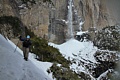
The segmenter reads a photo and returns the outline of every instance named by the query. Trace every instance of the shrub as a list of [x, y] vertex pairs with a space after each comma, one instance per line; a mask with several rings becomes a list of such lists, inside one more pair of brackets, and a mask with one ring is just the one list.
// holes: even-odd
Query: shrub
[[[13, 30], [13, 33], [16, 37], [19, 32], [21, 35], [22, 30], [22, 26], [20, 25], [24, 25], [23, 24], [19, 18], [12, 16], [1, 16], [0, 19], [0, 24], [2, 24], [2, 25], [6, 24], [9, 25], [7, 24], [11, 25], [11, 26]], [[7, 28], [8, 28], [8, 27], [7, 26]], [[7, 31], [6, 30], [6, 32], [7, 32]], [[17, 34], [16, 35], [16, 33], [17, 33]]]
[[120, 44], [119, 46], [120, 42], [120, 26], [110, 26], [106, 27], [101, 30], [97, 32], [96, 36], [95, 41], [94, 41], [96, 46], [100, 49], [104, 49], [102, 50], [107, 49], [113, 51], [120, 51]]
[[31, 51], [37, 55], [39, 57], [37, 59], [39, 60], [52, 62], [56, 62], [62, 64], [60, 63], [67, 62], [69, 65], [69, 61], [66, 60], [59, 51], [59, 50], [51, 46], [49, 46], [47, 40], [46, 40], [42, 38], [34, 37], [33, 36], [32, 41]]
[[53, 74], [53, 78], [56, 78], [56, 80], [80, 80], [79, 76], [77, 75], [79, 74], [77, 74], [68, 68], [56, 66], [58, 65], [55, 63], [51, 66], [50, 70], [48, 70], [50, 74], [51, 71]]

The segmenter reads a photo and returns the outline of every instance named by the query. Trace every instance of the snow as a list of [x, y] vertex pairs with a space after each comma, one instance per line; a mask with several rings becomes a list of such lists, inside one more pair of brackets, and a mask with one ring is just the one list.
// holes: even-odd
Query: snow
[[0, 46], [0, 80], [53, 80], [52, 78], [52, 74], [48, 74], [46, 71], [52, 64], [53, 63], [43, 62], [38, 62], [38, 61], [34, 59], [34, 55], [32, 54], [30, 54], [28, 62], [27, 60], [26, 62], [23, 58], [22, 51], [17, 47], [16, 51], [14, 53], [14, 51], [16, 47], [10, 40], [6, 40], [1, 34], [0, 36], [0, 43], [1, 41]]
[[[47, 71], [52, 65], [53, 63], [48, 62], [44, 62], [38, 61], [35, 59], [35, 55], [32, 53], [29, 54], [29, 61], [25, 61], [23, 58], [22, 50], [17, 47], [16, 51], [14, 52], [16, 45], [8, 39], [6, 40], [1, 34], [0, 36], [0, 69], [0, 80], [57, 80], [52, 78], [52, 73], [48, 74]], [[85, 66], [86, 65], [88, 65], [90, 63], [97, 63], [97, 62], [94, 57], [95, 52], [100, 49], [96, 48], [98, 47], [93, 46], [93, 43], [91, 41], [81, 42], [74, 39], [71, 39], [66, 42], [60, 45], [52, 43], [48, 43], [49, 45], [59, 49], [59, 50], [63, 56], [67, 59], [72, 61], [74, 60], [75, 62], [70, 65], [71, 70], [75, 71], [76, 73], [83, 72], [90, 75], [90, 76], [92, 80], [96, 80], [96, 78], [93, 77]], [[108, 72], [107, 70], [106, 72], [102, 74], [97, 78], [97, 80], [101, 80], [101, 78], [105, 76]], [[78, 35], [85, 33], [86, 32], [82, 32]], [[81, 62], [81, 61], [85, 63], [84, 66]], [[60, 64], [57, 65], [60, 66]]]
[[80, 61], [86, 62], [85, 63], [86, 66], [88, 63], [97, 63], [97, 62], [94, 57], [95, 52], [98, 50], [97, 47], [93, 46], [93, 43], [91, 41], [85, 42], [80, 42], [74, 39], [70, 39], [70, 40], [60, 45], [58, 45], [53, 43], [49, 43], [49, 45], [55, 47], [59, 49], [59, 50], [65, 58], [72, 61], [73, 60], [76, 62], [71, 64], [73, 65], [70, 66], [71, 69], [77, 73], [82, 72], [83, 72], [90, 75], [91, 77], [91, 79], [95, 80], [91, 75], [84, 65], [82, 65]]
[[76, 35], [81, 35], [88, 32], [89, 31], [79, 31], [81, 32], [77, 32]]
[[114, 70], [110, 69], [108, 70], [102, 74], [96, 79], [98, 80], [102, 80], [102, 78], [103, 78], [110, 72]]
[[[100, 75], [98, 78], [94, 78], [89, 71], [86, 66], [87, 65], [92, 64], [92, 67], [96, 68], [94, 67], [96, 67], [95, 64], [98, 64], [94, 56], [97, 50], [98, 52], [99, 50], [95, 45], [94, 47], [93, 42], [89, 41], [81, 42], [74, 39], [70, 39], [70, 40], [62, 44], [58, 45], [53, 43], [49, 43], [49, 45], [59, 49], [59, 50], [63, 56], [67, 59], [71, 61], [73, 61], [73, 62], [70, 66], [71, 70], [75, 71], [77, 73], [83, 72], [84, 73], [90, 75], [91, 79], [92, 80], [102, 80], [103, 77], [107, 77], [105, 76], [112, 70], [108, 70]], [[78, 32], [77, 35], [82, 35], [83, 33], [87, 33], [87, 31], [83, 32]], [[105, 51], [110, 52], [112, 51], [106, 50], [101, 50], [99, 51]], [[114, 52], [113, 50], [112, 52]]]
[[78, 58], [82, 57], [83, 58], [89, 60], [93, 62], [97, 62], [96, 61], [94, 58], [94, 54], [97, 50], [97, 48], [93, 46], [93, 43], [91, 42], [80, 42], [74, 39], [70, 39], [70, 40], [60, 45], [55, 44], [51, 43], [48, 44], [50, 45], [59, 49], [59, 50], [63, 55], [63, 57], [64, 55], [67, 60], [70, 56], [70, 59], [74, 58], [74, 55], [78, 55]]
[[17, 7], [22, 8], [23, 8], [27, 5], [23, 4]]

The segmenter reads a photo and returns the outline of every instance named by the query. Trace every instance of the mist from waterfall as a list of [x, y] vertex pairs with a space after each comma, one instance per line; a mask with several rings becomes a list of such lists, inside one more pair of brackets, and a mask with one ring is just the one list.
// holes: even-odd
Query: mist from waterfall
[[74, 38], [73, 29], [73, 25], [72, 20], [73, 22], [72, 11], [72, 4], [73, 4], [72, 0], [69, 0], [68, 5], [68, 38]]

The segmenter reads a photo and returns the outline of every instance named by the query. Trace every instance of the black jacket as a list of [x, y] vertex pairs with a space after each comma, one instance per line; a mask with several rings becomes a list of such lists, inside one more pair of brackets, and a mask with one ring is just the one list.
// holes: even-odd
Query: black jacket
[[23, 45], [21, 46], [28, 48], [29, 48], [31, 44], [32, 44], [30, 39], [24, 38], [22, 38], [21, 36], [19, 37], [20, 41], [23, 41]]
[[26, 40], [23, 41], [23, 47], [29, 48], [31, 44], [31, 41], [26, 39]]

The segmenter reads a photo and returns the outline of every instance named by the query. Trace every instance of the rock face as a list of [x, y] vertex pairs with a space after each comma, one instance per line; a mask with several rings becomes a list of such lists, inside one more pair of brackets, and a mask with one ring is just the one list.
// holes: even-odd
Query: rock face
[[[1, 19], [0, 24], [0, 33], [4, 35], [5, 36], [11, 37], [9, 36], [13, 37], [13, 32], [14, 28], [13, 30], [12, 25], [8, 24], [10, 22], [15, 23], [11, 21], [13, 20], [14, 22], [15, 18], [18, 19], [20, 17], [19, 12], [17, 5], [17, 3], [13, 0], [0, 0], [0, 21]], [[11, 20], [9, 19], [12, 18]], [[6, 24], [4, 23], [7, 22]]]
[[[15, 16], [19, 18], [24, 24], [26, 26], [38, 36], [40, 37], [44, 37], [50, 41], [57, 43], [62, 43], [68, 39], [68, 18], [69, 0], [52, 0], [53, 5], [46, 2], [47, 3], [41, 3], [43, 2], [39, 1], [36, 0], [36, 4], [32, 4], [28, 2], [27, 5], [24, 4], [20, 1], [22, 0], [3, 0], [1, 1], [0, 2], [0, 12], [1, 12], [0, 16], [6, 15], [7, 16]], [[80, 30], [80, 26], [81, 26], [80, 22], [84, 22], [81, 29], [83, 30], [87, 30], [91, 27], [96, 27], [96, 29], [100, 29], [109, 25], [114, 25], [115, 23], [110, 15], [111, 14], [107, 12], [106, 4], [105, 0], [73, 0], [72, 3], [72, 19], [73, 33], [75, 36], [76, 32], [76, 31]]]
[[50, 23], [49, 28], [48, 32], [49, 30], [49, 36], [48, 36], [50, 41], [52, 41], [53, 43], [53, 41], [57, 43], [61, 43], [65, 41], [65, 37], [66, 37], [65, 33], [67, 26], [66, 26], [67, 12], [67, 1], [65, 0], [53, 0], [53, 2], [54, 6], [51, 6], [49, 15], [50, 21], [49, 20]]
[[28, 8], [25, 4], [21, 4], [19, 5], [20, 11], [21, 19], [23, 22], [28, 28], [29, 29], [31, 29], [37, 36], [42, 37], [48, 36], [48, 32], [49, 18], [49, 11], [48, 4], [46, 3], [42, 4], [41, 2], [36, 2], [38, 3], [31, 5], [33, 4], [28, 3]]
[[[24, 23], [21, 25], [24, 30], [25, 25], [26, 27], [27, 25], [28, 29], [30, 29], [38, 36], [45, 37], [45, 39], [48, 34], [48, 29], [49, 19], [49, 15], [48, 13], [49, 11], [47, 6], [49, 5], [47, 3], [43, 4], [40, 3], [42, 2], [37, 2], [37, 4], [35, 5], [33, 5], [29, 3], [27, 3], [28, 5], [23, 4], [21, 1], [22, 0], [4, 0], [0, 1], [0, 9], [1, 15], [0, 13], [1, 18], [2, 16], [6, 16], [17, 17]], [[5, 35], [6, 37], [8, 33], [5, 32], [7, 32], [6, 30], [10, 28], [11, 30], [11, 25], [6, 24], [2, 25], [4, 24], [0, 24], [1, 32], [2, 33], [6, 34]]]
[[[54, 5], [47, 3], [42, 3], [41, 0], [36, 0], [37, 2], [36, 4], [32, 4], [28, 2], [27, 5], [24, 4], [20, 1], [22, 0], [0, 0], [0, 19], [4, 16], [8, 16], [17, 17], [21, 20], [23, 24], [21, 28], [25, 28], [23, 27], [26, 26], [34, 32], [37, 36], [45, 38], [52, 42], [57, 43], [62, 43], [68, 39], [68, 14], [69, 14], [68, 9], [70, 9], [69, 4], [69, 0], [52, 0], [53, 4]], [[106, 0], [73, 0], [72, 3], [72, 23], [73, 33], [75, 36], [76, 32], [77, 31], [84, 30], [88, 30], [89, 33], [88, 34], [84, 34], [80, 36], [77, 37], [78, 40], [83, 41], [84, 41], [84, 38], [89, 38], [89, 35], [96, 36], [94, 40], [94, 37], [91, 37], [95, 44], [99, 49], [106, 50], [120, 51], [120, 41], [120, 30], [119, 32], [120, 28], [119, 26], [110, 26], [117, 24], [112, 20], [114, 20], [107, 11], [106, 5], [104, 1]], [[114, 52], [108, 53], [110, 52], [104, 51], [97, 51], [96, 56], [95, 54], [96, 60], [101, 64], [94, 64], [90, 63], [90, 64], [85, 66], [91, 71], [95, 71], [93, 72], [91, 72], [93, 76], [97, 77], [105, 71], [112, 67], [113, 70], [114, 66], [114, 63], [117, 61], [112, 61], [117, 58], [114, 54]], [[6, 36], [8, 36], [8, 33], [11, 33], [11, 37], [13, 34], [11, 31], [11, 30], [14, 32], [10, 24], [0, 24], [0, 33], [2, 33]], [[98, 30], [101, 29], [103, 30], [98, 31], [96, 34], [94, 33], [96, 29]], [[81, 60], [81, 64], [86, 64], [84, 63], [83, 63]], [[91, 65], [93, 65], [93, 68], [91, 68]], [[94, 65], [98, 65], [95, 67], [94, 69]], [[108, 68], [106, 64], [110, 65], [108, 66]], [[102, 69], [101, 71], [100, 73], [100, 69]], [[108, 56], [105, 55], [108, 54]], [[81, 28], [79, 27], [82, 26]], [[102, 28], [105, 27], [107, 28]], [[102, 59], [100, 58], [103, 57]], [[84, 73], [83, 76], [85, 75]]]
[[[1, 12], [0, 16], [4, 16], [2, 15], [6, 16], [4, 15], [9, 16], [15, 16], [20, 17], [18, 15], [19, 11], [17, 11], [18, 9], [16, 6], [17, 6], [16, 2], [13, 0], [1, 0], [0, 3], [0, 12]], [[16, 7], [16, 9], [14, 8]]]
[[106, 0], [107, 6], [109, 13], [113, 14], [110, 16], [114, 16], [117, 23], [118, 25], [120, 22], [120, 18], [119, 13], [120, 15], [120, 8], [119, 10], [120, 4], [119, 6], [120, 0]]
[[107, 13], [106, 3], [105, 5], [105, 0], [87, 0], [85, 1], [81, 0], [79, 3], [81, 8], [78, 10], [82, 13], [79, 14], [85, 19], [85, 22], [83, 27], [86, 31], [87, 30], [91, 27], [97, 27], [95, 28], [100, 29], [107, 26], [108, 25], [114, 25], [114, 23], [111, 23], [112, 19], [111, 21], [110, 16], [108, 12]]
[[[82, 26], [82, 30], [87, 30], [92, 27], [95, 27], [96, 29], [100, 29], [109, 25], [113, 25], [117, 24], [112, 20], [114, 20], [110, 15], [110, 13], [108, 13], [105, 0], [73, 0], [72, 10], [73, 16], [72, 15], [73, 19], [73, 32], [75, 35], [75, 32], [79, 30], [80, 24], [81, 21], [85, 23]], [[55, 6], [55, 11], [54, 15], [55, 14], [52, 18], [53, 18], [50, 23], [51, 27], [49, 28], [53, 29], [48, 31], [51, 33], [50, 39], [54, 37], [54, 40], [59, 43], [64, 42], [67, 38], [67, 32], [68, 26], [64, 24], [62, 24], [59, 22], [56, 23], [56, 19], [61, 19], [67, 21], [69, 21], [66, 19], [68, 19], [67, 17], [69, 13], [68, 14], [69, 0], [67, 1], [62, 0], [62, 1], [61, 1], [54, 0], [52, 1], [56, 3]], [[59, 5], [61, 3], [63, 4]], [[63, 3], [61, 2], [65, 2]]]

